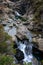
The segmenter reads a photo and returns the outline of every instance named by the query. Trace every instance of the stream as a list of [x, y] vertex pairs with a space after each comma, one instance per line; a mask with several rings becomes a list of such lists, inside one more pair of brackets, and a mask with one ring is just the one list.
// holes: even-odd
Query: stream
[[[28, 62], [32, 62], [33, 64], [31, 65], [34, 65], [34, 62], [31, 60], [34, 58], [32, 54], [32, 45], [33, 47], [32, 40], [32, 33], [30, 31], [26, 31], [26, 35], [29, 40], [29, 42], [25, 40], [24, 41], [20, 41], [19, 39], [19, 43], [17, 38], [16, 43], [18, 47], [18, 49], [22, 51], [24, 55], [24, 59], [21, 61], [28, 63]], [[8, 32], [8, 36], [9, 34], [12, 38], [13, 40], [16, 34], [17, 34], [17, 30], [16, 26], [13, 26], [12, 24], [15, 22], [11, 20], [12, 21], [8, 22], [6, 26], [4, 26], [4, 30], [7, 34]], [[8, 26], [11, 24], [12, 26]], [[37, 61], [36, 64], [37, 65]]]
[[[24, 53], [24, 57], [23, 61], [26, 62], [32, 62], [32, 58], [33, 58], [32, 54], [27, 55], [25, 51], [26, 45], [26, 44], [28, 44], [27, 40], [26, 42], [25, 40], [24, 43], [20, 41], [18, 43], [17, 41], [18, 48]], [[5, 26], [4, 27], [5, 32], [9, 33], [7, 34], [10, 35], [13, 39], [15, 34], [16, 35], [17, 32], [15, 27], [14, 26], [11, 28], [7, 25]], [[31, 35], [30, 31], [28, 34], [27, 32], [27, 37], [29, 34], [30, 39], [29, 37], [29, 41], [32, 41]], [[29, 50], [33, 49], [32, 48], [32, 45], [31, 44], [26, 46], [29, 46], [30, 47]], [[31, 52], [31, 51], [30, 50], [30, 52]]]

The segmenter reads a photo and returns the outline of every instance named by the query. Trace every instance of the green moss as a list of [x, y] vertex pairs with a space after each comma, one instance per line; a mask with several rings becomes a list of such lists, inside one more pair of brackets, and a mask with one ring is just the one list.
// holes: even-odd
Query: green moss
[[26, 63], [25, 61], [24, 65], [32, 65], [32, 62], [31, 62]]
[[7, 45], [5, 41], [4, 40], [1, 44], [0, 42], [0, 53], [7, 52]]
[[16, 49], [13, 49], [13, 53], [16, 54]]
[[14, 61], [13, 57], [12, 57], [8, 55], [2, 55], [1, 53], [0, 58], [0, 65], [13, 65], [13, 59]]
[[13, 37], [9, 36], [6, 32], [5, 35], [5, 40], [8, 40], [12, 38]]
[[[12, 40], [11, 36], [8, 35], [7, 33], [4, 32], [4, 37], [5, 39], [2, 42], [0, 42], [0, 53], [5, 53], [5, 52], [8, 52], [9, 53], [13, 47], [13, 45], [14, 44]], [[6, 41], [10, 41], [10, 44], [9, 43], [7, 44], [7, 42]], [[10, 49], [8, 50], [8, 46]], [[3, 39], [3, 36], [2, 36], [2, 39]], [[3, 34], [2, 35], [3, 35]]]

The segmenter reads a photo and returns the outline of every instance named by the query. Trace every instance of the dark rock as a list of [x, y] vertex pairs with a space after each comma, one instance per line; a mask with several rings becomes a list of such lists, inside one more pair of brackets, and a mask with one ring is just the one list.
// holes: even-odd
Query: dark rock
[[36, 30], [42, 32], [42, 30], [43, 29], [39, 28]]
[[24, 23], [22, 24], [27, 26], [31, 23], [27, 22], [23, 22]]
[[10, 8], [9, 3], [5, 2], [3, 3], [5, 7], [6, 6]]
[[33, 30], [35, 31], [42, 32], [43, 30], [43, 24], [39, 23], [41, 24], [39, 24], [35, 26], [35, 24]]
[[1, 24], [4, 26], [6, 26], [6, 24]]
[[26, 14], [29, 9], [31, 4], [30, 0], [25, 0], [21, 1], [21, 2], [19, 10], [19, 12], [22, 16], [23, 14], [24, 16], [25, 12]]
[[37, 48], [33, 47], [32, 49], [32, 53], [35, 58], [40, 61], [43, 60], [43, 51], [42, 51]]
[[33, 26], [32, 25], [28, 25], [27, 28], [28, 30], [33, 31]]
[[4, 11], [0, 10], [0, 14], [3, 14], [3, 12]]
[[19, 62], [23, 60], [24, 59], [24, 55], [22, 51], [18, 49], [16, 49], [16, 53], [15, 56], [18, 61]]
[[43, 21], [43, 7], [42, 10], [40, 12], [40, 16], [42, 23]]
[[16, 34], [16, 37], [19, 43], [20, 40], [21, 41], [22, 41]]
[[43, 38], [43, 33], [41, 33], [41, 38]]
[[21, 4], [18, 12], [19, 12], [19, 14], [23, 15], [27, 12], [26, 11], [24, 4]]
[[14, 50], [16, 48], [18, 48], [16, 42], [13, 46]]
[[23, 40], [22, 43], [28, 45], [28, 42], [30, 41], [26, 40]]
[[32, 42], [32, 43], [35, 48], [39, 48], [39, 46], [37, 42]]
[[0, 25], [2, 23], [1, 19], [0, 21]]
[[39, 24], [38, 26], [42, 32], [43, 28], [43, 23], [41, 24]]
[[15, 14], [14, 10], [12, 13], [13, 14]]
[[9, 1], [16, 2], [20, 0], [18, 0], [11, 0]]
[[4, 2], [2, 1], [4, 0], [0, 0], [0, 3]]
[[24, 41], [29, 42], [29, 38], [28, 40], [25, 36], [23, 37], [24, 36], [20, 37], [16, 35], [18, 42], [20, 41], [24, 43]]

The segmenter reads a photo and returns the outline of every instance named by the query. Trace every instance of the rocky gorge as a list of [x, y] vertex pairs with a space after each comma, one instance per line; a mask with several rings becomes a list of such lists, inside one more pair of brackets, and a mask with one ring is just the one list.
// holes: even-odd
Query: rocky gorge
[[[26, 63], [31, 62], [32, 64], [33, 65], [39, 65], [40, 64], [41, 65], [40, 61], [37, 60], [32, 54], [32, 47], [38, 48], [38, 49], [42, 51], [43, 54], [43, 1], [41, 0], [36, 1], [38, 0], [34, 1], [35, 0], [1, 0], [0, 3], [0, 27], [2, 25], [5, 33], [6, 32], [10, 37], [11, 35], [12, 41], [14, 43], [13, 48], [14, 49], [16, 50], [15, 54], [16, 53], [15, 55], [11, 50], [8, 54], [8, 51], [6, 54], [14, 55], [13, 56], [16, 61], [14, 61], [14, 63], [20, 65], [18, 64], [23, 65], [25, 61]], [[4, 40], [5, 39], [1, 37], [6, 37], [3, 35], [1, 36], [0, 36], [0, 42], [2, 42]], [[9, 44], [12, 42], [8, 40], [6, 42], [8, 45], [9, 46], [8, 49], [9, 51], [10, 47]], [[2, 33], [0, 32], [0, 35], [4, 33]], [[42, 58], [43, 60], [43, 56], [42, 54]], [[2, 41], [1, 39], [2, 39], [3, 39]], [[1, 45], [0, 47], [1, 49]]]

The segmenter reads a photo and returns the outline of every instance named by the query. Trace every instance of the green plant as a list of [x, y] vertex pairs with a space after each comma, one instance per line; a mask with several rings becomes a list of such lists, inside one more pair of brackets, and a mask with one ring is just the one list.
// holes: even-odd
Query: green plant
[[31, 62], [26, 63], [25, 61], [24, 65], [32, 65], [32, 62]]
[[[10, 36], [8, 34], [4, 32], [3, 26], [2, 25], [0, 25], [0, 53], [5, 53], [5, 52], [8, 52], [11, 51], [12, 48], [13, 48], [13, 42], [11, 36]], [[6, 41], [8, 41], [7, 43]], [[10, 42], [10, 43], [9, 43]], [[9, 49], [8, 49], [9, 48]]]
[[0, 65], [13, 65], [13, 61], [14, 61], [13, 57], [12, 57], [8, 55], [0, 55]]

